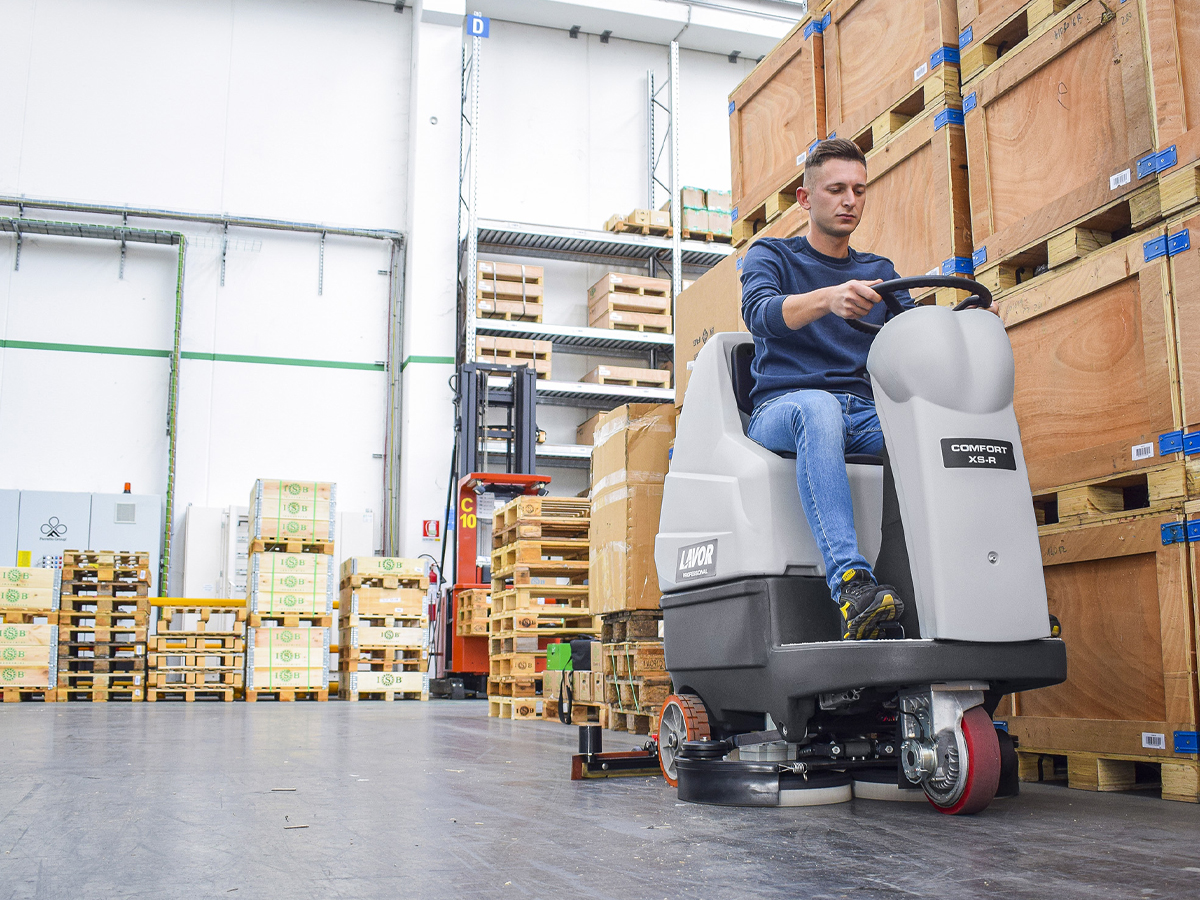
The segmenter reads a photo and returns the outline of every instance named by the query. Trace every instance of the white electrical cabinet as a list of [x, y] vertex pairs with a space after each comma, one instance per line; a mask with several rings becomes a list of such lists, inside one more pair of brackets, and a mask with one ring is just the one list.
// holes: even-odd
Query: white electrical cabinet
[[22, 554], [29, 553], [27, 566], [61, 568], [63, 550], [112, 549], [116, 548], [95, 548], [89, 542], [91, 519], [92, 495], [85, 493], [21, 491], [17, 543], [18, 560], [24, 562]]
[[222, 534], [222, 566], [219, 595], [222, 599], [239, 598], [247, 598], [247, 586], [249, 550], [249, 506], [231, 506], [224, 511]]
[[0, 490], [0, 566], [15, 566], [17, 562], [17, 546], [19, 503], [19, 490]]
[[137, 552], [148, 552], [151, 558], [150, 575], [150, 596], [157, 595], [159, 565], [163, 522], [162, 499], [159, 495], [113, 494], [91, 494], [90, 536], [86, 549]]
[[182, 596], [188, 598], [217, 598], [222, 596], [220, 592], [223, 567], [223, 534], [225, 510], [218, 508], [199, 507], [189, 504], [185, 512], [182, 573]]

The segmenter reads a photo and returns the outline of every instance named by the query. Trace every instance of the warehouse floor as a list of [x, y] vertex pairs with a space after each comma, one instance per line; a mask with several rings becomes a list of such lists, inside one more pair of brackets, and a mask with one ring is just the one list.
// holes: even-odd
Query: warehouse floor
[[[158, 704], [12, 704], [0, 707], [0, 900], [12, 898], [392, 898], [665, 898], [790, 897], [1127, 898], [1196, 896], [1200, 865], [1200, 808], [1143, 794], [1094, 794], [1038, 784], [972, 818], [947, 819], [923, 804], [852, 803], [806, 810], [733, 810], [680, 804], [661, 778], [572, 783], [567, 777], [577, 731], [550, 723], [516, 723], [486, 718], [486, 702]], [[641, 739], [606, 733], [606, 749], [628, 749]]]

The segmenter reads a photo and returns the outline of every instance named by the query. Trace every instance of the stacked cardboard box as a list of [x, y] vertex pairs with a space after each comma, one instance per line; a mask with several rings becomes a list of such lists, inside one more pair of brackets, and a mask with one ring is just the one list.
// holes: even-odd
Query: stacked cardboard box
[[428, 578], [421, 560], [384, 557], [352, 557], [342, 563], [339, 603], [339, 697], [344, 700], [376, 699], [388, 701], [399, 699], [428, 700], [429, 619], [427, 613]]
[[246, 700], [253, 702], [265, 695], [288, 701], [300, 698], [328, 700], [329, 658], [335, 576], [333, 558], [336, 512], [336, 487], [333, 483], [259, 479], [250, 496], [250, 556], [247, 582], [248, 604], [245, 689]]

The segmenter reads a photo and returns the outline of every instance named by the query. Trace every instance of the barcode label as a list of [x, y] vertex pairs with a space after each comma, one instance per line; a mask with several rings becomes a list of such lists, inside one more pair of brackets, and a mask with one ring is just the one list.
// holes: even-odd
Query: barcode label
[[1132, 460], [1135, 461], [1151, 458], [1155, 455], [1154, 447], [1154, 443], [1144, 443], [1132, 447]]
[[807, 158], [807, 150], [797, 155], [795, 165], [799, 166], [804, 164]]
[[1142, 733], [1142, 744], [1143, 748], [1154, 749], [1166, 749], [1166, 742], [1165, 735], [1160, 733]]
[[1131, 169], [1127, 169], [1110, 177], [1110, 190], [1115, 190], [1131, 183]]
[[928, 73], [929, 69], [927, 63], [924, 63], [914, 71], [914, 81], [918, 81]]

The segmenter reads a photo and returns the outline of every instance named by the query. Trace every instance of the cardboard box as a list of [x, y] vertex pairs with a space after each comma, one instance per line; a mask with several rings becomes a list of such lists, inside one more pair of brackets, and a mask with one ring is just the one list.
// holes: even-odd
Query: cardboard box
[[591, 445], [595, 442], [593, 441], [594, 433], [601, 419], [606, 413], [598, 413], [581, 424], [577, 427], [576, 440], [576, 445]]
[[719, 211], [730, 212], [732, 209], [732, 193], [729, 191], [710, 190], [706, 191], [706, 206], [711, 211]]
[[682, 407], [692, 364], [702, 347], [712, 335], [720, 332], [747, 331], [740, 314], [741, 294], [740, 274], [736, 263], [746, 254], [744, 249], [735, 252], [716, 265], [676, 298], [674, 370], [676, 386], [675, 407]]
[[683, 187], [680, 193], [681, 201], [683, 208], [692, 207], [702, 209], [706, 208], [706, 191], [702, 189], [693, 187]]
[[707, 209], [685, 206], [683, 209], [682, 228], [686, 231], [708, 232], [710, 230], [709, 223], [709, 214]]
[[732, 217], [730, 211], [709, 210], [708, 214], [709, 220], [709, 230], [715, 234], [730, 235], [732, 232]]
[[590, 542], [589, 590], [594, 611], [604, 613], [630, 609], [658, 609], [661, 595], [653, 556], [667, 465], [667, 446], [674, 437], [676, 409], [670, 404], [629, 404], [605, 414], [595, 432], [592, 460], [592, 512]]

